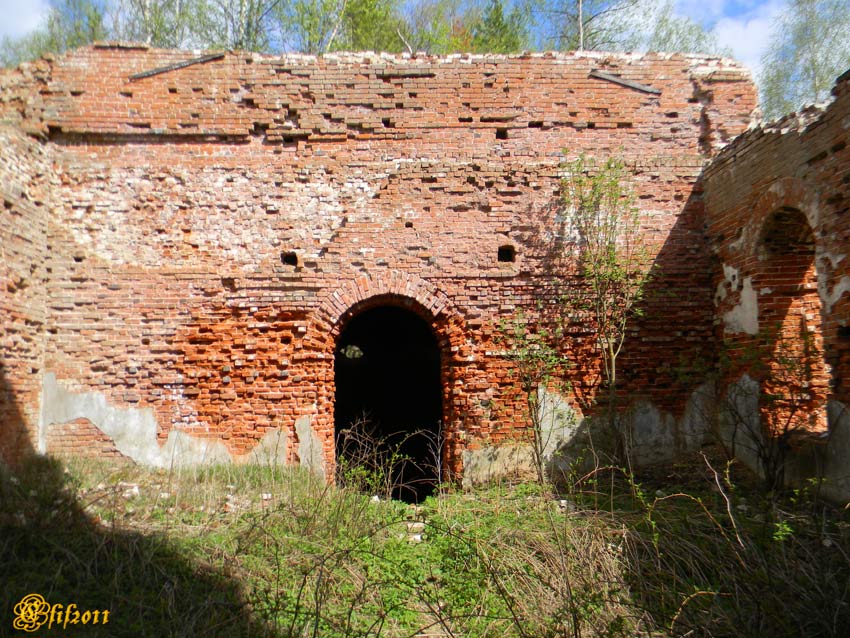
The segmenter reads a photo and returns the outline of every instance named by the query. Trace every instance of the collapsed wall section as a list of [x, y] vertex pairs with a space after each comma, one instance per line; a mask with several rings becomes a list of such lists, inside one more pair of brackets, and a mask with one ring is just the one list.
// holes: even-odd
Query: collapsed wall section
[[[708, 154], [747, 126], [756, 98], [747, 73], [728, 61], [683, 56], [573, 55], [412, 57], [364, 55], [266, 57], [238, 52], [208, 56], [123, 45], [94, 45], [57, 59], [38, 92], [44, 107], [27, 125], [47, 135], [58, 178], [47, 234], [53, 253], [47, 299], [42, 442], [55, 451], [72, 448], [82, 430], [130, 458], [161, 465], [183, 460], [268, 458], [330, 469], [334, 459], [334, 354], [340, 327], [354, 311], [380, 303], [412, 308], [430, 324], [440, 348], [446, 464], [459, 471], [465, 454], [521, 438], [527, 426], [524, 407], [498, 340], [499, 321], [554, 303], [575, 275], [576, 238], [560, 233], [559, 181], [564, 157], [622, 155], [634, 176], [646, 241], [662, 271], [644, 319], [628, 338], [626, 388], [631, 401], [645, 399], [652, 426], [664, 422], [651, 454], [664, 455], [682, 446], [678, 424], [690, 386], [680, 384], [676, 362], [708, 346], [712, 332], [709, 256], [703, 245], [699, 175]], [[590, 328], [575, 324], [564, 344], [575, 364], [569, 371], [574, 389], [591, 389], [599, 371]], [[573, 403], [594, 398], [577, 391]]]
[[[790, 477], [827, 476], [826, 490], [846, 501], [850, 488], [845, 476], [850, 437], [847, 407], [850, 396], [850, 215], [850, 78], [845, 74], [833, 88], [834, 100], [826, 107], [812, 107], [747, 132], [726, 148], [705, 171], [706, 203], [709, 239], [721, 265], [715, 273], [715, 300], [717, 321], [731, 364], [724, 369], [726, 397], [742, 409], [727, 410], [722, 422], [727, 440], [738, 434], [739, 454], [756, 466], [780, 456]], [[796, 452], [785, 460], [786, 450]]]

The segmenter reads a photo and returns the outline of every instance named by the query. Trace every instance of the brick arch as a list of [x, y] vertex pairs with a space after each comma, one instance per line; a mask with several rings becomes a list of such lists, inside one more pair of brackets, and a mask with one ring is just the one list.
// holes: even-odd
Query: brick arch
[[415, 275], [399, 271], [388, 271], [376, 274], [364, 274], [329, 292], [319, 306], [318, 313], [323, 321], [330, 327], [330, 336], [335, 340], [345, 319], [371, 299], [406, 299], [414, 301], [430, 316], [425, 318], [432, 322], [438, 320], [442, 315], [453, 314], [449, 297], [433, 285]]
[[748, 225], [749, 235], [751, 243], [749, 247], [751, 251], [757, 251], [761, 242], [765, 226], [776, 211], [782, 209], [795, 209], [801, 211], [813, 232], [818, 226], [818, 195], [814, 190], [799, 178], [785, 177], [773, 181], [757, 199], [752, 211]]
[[[334, 389], [333, 353], [342, 330], [350, 319], [369, 308], [385, 305], [393, 305], [405, 308], [418, 315], [429, 324], [436, 338], [441, 358], [440, 374], [443, 391], [444, 469], [447, 477], [455, 476], [462, 471], [462, 455], [464, 434], [460, 431], [456, 404], [463, 399], [454, 396], [458, 383], [456, 367], [463, 365], [464, 345], [468, 340], [464, 320], [448, 296], [434, 285], [413, 274], [397, 271], [387, 271], [382, 273], [363, 274], [325, 293], [314, 315], [313, 334], [324, 342], [327, 362], [325, 382], [327, 388]], [[332, 404], [327, 404], [321, 420], [331, 437], [334, 429]], [[324, 461], [330, 467], [335, 466], [335, 455], [332, 443]]]

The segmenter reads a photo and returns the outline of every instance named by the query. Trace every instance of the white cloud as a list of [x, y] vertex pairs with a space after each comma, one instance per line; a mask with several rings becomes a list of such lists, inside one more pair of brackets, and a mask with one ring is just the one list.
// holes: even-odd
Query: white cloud
[[731, 49], [735, 58], [743, 63], [752, 70], [756, 78], [761, 68], [761, 58], [769, 43], [771, 28], [775, 19], [785, 6], [785, 0], [769, 0], [751, 10], [736, 16], [728, 16], [720, 18], [715, 25], [715, 31], [720, 44]]
[[18, 37], [26, 34], [39, 27], [49, 11], [49, 5], [47, 0], [0, 0], [0, 36]]
[[675, 5], [675, 13], [689, 17], [699, 23], [704, 24], [711, 25], [725, 13], [726, 5], [726, 0], [676, 0]]

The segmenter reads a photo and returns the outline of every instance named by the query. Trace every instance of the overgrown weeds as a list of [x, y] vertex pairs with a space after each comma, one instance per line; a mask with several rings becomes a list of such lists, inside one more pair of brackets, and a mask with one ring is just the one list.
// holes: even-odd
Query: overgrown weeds
[[235, 466], [158, 471], [88, 461], [71, 463], [67, 472], [54, 461], [39, 460], [15, 475], [3, 474], [0, 512], [4, 614], [0, 635], [9, 627], [12, 606], [25, 595], [36, 591], [52, 601], [113, 610], [108, 630], [87, 634], [117, 636], [466, 636], [569, 637], [617, 636], [844, 636], [850, 626], [850, 528], [845, 511], [818, 505], [802, 490], [783, 499], [765, 498], [730, 468], [700, 458], [637, 479], [619, 470], [602, 469], [584, 476], [567, 494], [554, 495], [538, 484], [498, 485], [468, 493], [446, 491], [414, 506], [353, 489], [335, 487], [293, 468]]

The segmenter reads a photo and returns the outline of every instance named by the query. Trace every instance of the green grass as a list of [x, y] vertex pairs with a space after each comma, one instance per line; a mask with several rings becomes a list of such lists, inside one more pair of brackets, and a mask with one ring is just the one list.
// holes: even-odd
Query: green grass
[[[14, 473], [0, 472], [0, 636], [12, 635], [13, 606], [26, 594], [39, 593], [52, 603], [75, 603], [80, 609], [110, 609], [110, 625], [74, 628], [74, 636], [470, 636], [845, 636], [850, 626], [850, 523], [845, 510], [831, 510], [800, 492], [768, 499], [744, 478], [717, 476], [699, 458], [631, 480], [619, 471], [603, 470], [557, 497], [534, 484], [498, 485], [468, 493], [447, 491], [417, 507], [329, 486], [295, 468], [228, 466], [160, 471], [94, 461], [33, 459]], [[44, 635], [63, 635], [54, 628]]]

